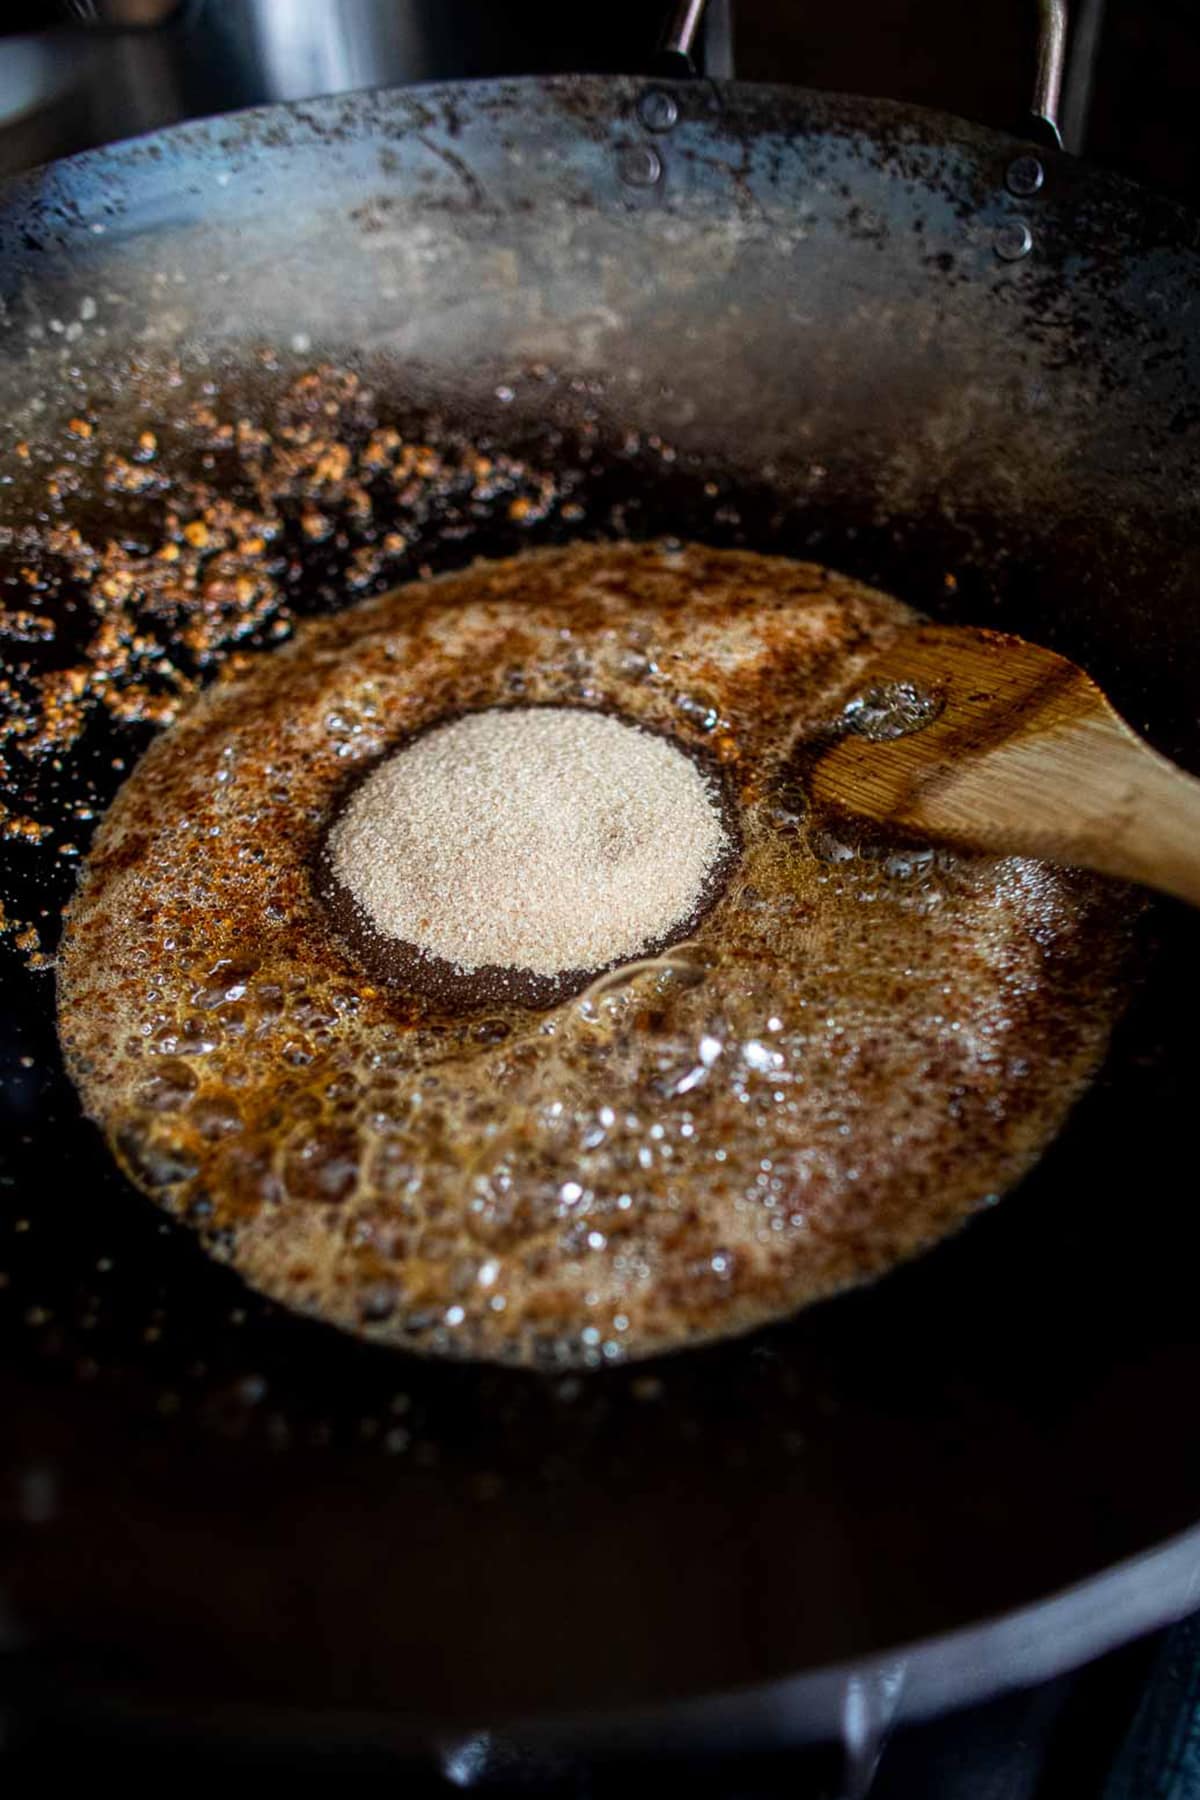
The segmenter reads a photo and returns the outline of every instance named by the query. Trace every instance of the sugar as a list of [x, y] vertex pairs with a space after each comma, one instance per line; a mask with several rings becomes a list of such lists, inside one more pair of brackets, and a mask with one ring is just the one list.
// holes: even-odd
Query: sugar
[[695, 911], [728, 840], [712, 781], [686, 753], [667, 740], [605, 714], [565, 707], [531, 707], [474, 713], [423, 734], [380, 765], [355, 792], [328, 841], [334, 872], [379, 932], [470, 971], [489, 965], [546, 975], [607, 966], [662, 940]]

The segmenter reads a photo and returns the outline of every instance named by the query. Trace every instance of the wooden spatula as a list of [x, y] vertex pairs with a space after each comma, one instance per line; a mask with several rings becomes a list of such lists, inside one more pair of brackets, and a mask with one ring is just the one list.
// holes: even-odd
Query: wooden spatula
[[1024, 855], [1110, 874], [1165, 891], [1200, 906], [1200, 784], [1150, 748], [1122, 721], [1095, 683], [1074, 664], [1054, 653], [993, 630], [928, 626], [905, 632], [870, 671], [850, 716], [854, 727], [817, 761], [812, 778], [814, 796], [842, 810], [968, 848]]

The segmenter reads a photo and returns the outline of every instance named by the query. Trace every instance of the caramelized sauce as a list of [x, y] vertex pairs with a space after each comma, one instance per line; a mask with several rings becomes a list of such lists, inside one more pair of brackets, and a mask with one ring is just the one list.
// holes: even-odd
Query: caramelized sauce
[[[530, 554], [389, 594], [299, 631], [296, 641], [202, 698], [148, 752], [105, 819], [70, 912], [59, 974], [60, 1031], [72, 1077], [129, 1175], [263, 1291], [357, 1334], [439, 1355], [592, 1366], [746, 1329], [881, 1272], [941, 1236], [1016, 1180], [1054, 1134], [1100, 1060], [1117, 1007], [1128, 904], [1116, 890], [1035, 863], [963, 856], [837, 824], [808, 808], [804, 749], [832, 729], [874, 657], [912, 617], [900, 604], [813, 566], [735, 552], [606, 544]], [[347, 786], [396, 744], [447, 716], [512, 702], [600, 707], [671, 738], [719, 767], [738, 842], [719, 896], [685, 941], [537, 1006], [498, 987], [452, 996], [366, 963], [312, 879], [318, 849]]]

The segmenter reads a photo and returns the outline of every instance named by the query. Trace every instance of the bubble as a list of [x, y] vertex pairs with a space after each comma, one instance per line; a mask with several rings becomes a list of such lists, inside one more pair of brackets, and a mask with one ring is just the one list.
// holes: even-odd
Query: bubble
[[205, 1139], [212, 1140], [240, 1132], [244, 1127], [240, 1112], [231, 1100], [218, 1096], [197, 1100], [188, 1109], [188, 1121]]
[[889, 880], [907, 881], [927, 873], [933, 865], [934, 853], [931, 848], [914, 848], [909, 850], [893, 852], [885, 857], [883, 864], [883, 873]]
[[680, 1097], [692, 1091], [708, 1078], [708, 1069], [702, 1064], [694, 1064], [664, 1086], [663, 1091], [668, 1097]]
[[220, 1041], [219, 1028], [212, 1022], [193, 1017], [185, 1020], [179, 1034], [163, 1033], [162, 1041], [165, 1048], [168, 1044], [185, 1055], [209, 1055], [218, 1048]]
[[619, 672], [625, 679], [635, 682], [649, 681], [659, 676], [661, 671], [653, 657], [639, 649], [630, 649], [621, 656], [619, 663]]
[[373, 1287], [366, 1287], [357, 1312], [365, 1325], [379, 1325], [395, 1313], [400, 1295], [391, 1282], [376, 1282]]
[[152, 1112], [160, 1113], [178, 1110], [185, 1105], [198, 1086], [198, 1078], [186, 1062], [172, 1058], [156, 1062], [151, 1073], [138, 1084], [134, 1091], [137, 1104]]
[[504, 1019], [486, 1019], [474, 1027], [472, 1035], [477, 1042], [487, 1045], [493, 1045], [501, 1042], [510, 1035], [511, 1026]]
[[945, 695], [924, 691], [907, 682], [893, 682], [879, 685], [851, 701], [844, 710], [843, 721], [850, 731], [873, 742], [890, 741], [924, 730], [940, 716], [945, 706]]
[[678, 712], [692, 725], [703, 732], [708, 733], [716, 729], [720, 721], [720, 712], [718, 707], [704, 695], [683, 693], [676, 696], [675, 705]]
[[858, 857], [858, 851], [855, 845], [837, 836], [827, 829], [822, 828], [813, 832], [810, 839], [811, 848], [819, 861], [831, 865], [838, 865], [853, 862]]
[[289, 1148], [284, 1165], [284, 1180], [288, 1194], [302, 1200], [335, 1203], [344, 1201], [354, 1189], [358, 1178], [360, 1158], [358, 1138], [353, 1134], [326, 1131], [316, 1133]]
[[198, 1164], [194, 1156], [184, 1144], [165, 1136], [149, 1134], [140, 1123], [136, 1122], [117, 1130], [116, 1141], [118, 1149], [138, 1180], [151, 1190], [168, 1188], [190, 1179], [198, 1172]]
[[790, 783], [769, 802], [767, 816], [772, 829], [784, 837], [797, 837], [801, 832], [809, 814], [809, 803], [806, 795], [798, 783]]

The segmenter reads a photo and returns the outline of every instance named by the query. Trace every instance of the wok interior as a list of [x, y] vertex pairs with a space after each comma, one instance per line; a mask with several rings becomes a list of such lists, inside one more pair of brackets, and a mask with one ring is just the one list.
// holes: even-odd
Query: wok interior
[[[69, 455], [80, 484], [62, 514], [94, 535], [144, 532], [189, 476], [239, 492], [237, 455], [212, 464], [181, 422], [191, 401], [271, 428], [298, 376], [319, 364], [356, 372], [358, 399], [338, 428], [356, 445], [375, 427], [512, 455], [552, 476], [558, 500], [533, 524], [458, 490], [437, 500], [373, 592], [416, 572], [578, 535], [673, 535], [821, 559], [933, 613], [1018, 630], [1082, 660], [1139, 728], [1197, 767], [1194, 454], [1197, 358], [1179, 306], [1197, 272], [1174, 216], [1055, 161], [1024, 270], [997, 261], [991, 235], [1017, 206], [1003, 191], [1004, 141], [897, 110], [764, 92], [688, 89], [658, 191], [622, 190], [617, 152], [634, 135], [632, 85], [571, 82], [341, 101], [185, 130], [55, 171], [10, 195], [1, 234], [9, 307], [0, 398], [32, 461], [8, 458], [3, 563], [13, 582], [44, 540], [45, 473]], [[4, 1029], [3, 1392], [23, 1456], [52, 1465], [73, 1502], [50, 1549], [24, 1560], [14, 1591], [88, 1662], [115, 1629], [138, 1682], [478, 1716], [689, 1693], [877, 1651], [1042, 1595], [1193, 1522], [1198, 1468], [1188, 1422], [1200, 1369], [1192, 1287], [1199, 1238], [1190, 1171], [1198, 963], [1190, 919], [1162, 911], [1148, 928], [1150, 974], [1098, 1086], [1023, 1189], [915, 1267], [748, 1341], [581, 1381], [436, 1367], [352, 1343], [257, 1300], [123, 1185], [64, 1083], [54, 1041], [50, 980], [11, 963]], [[21, 771], [24, 811], [50, 817], [90, 785], [110, 794], [146, 730], [99, 719], [62, 765]], [[297, 613], [339, 603], [364, 526], [346, 513], [320, 545], [306, 542], [296, 507], [284, 525], [286, 599]], [[143, 505], [103, 488], [103, 457], [152, 425], [173, 489]], [[16, 842], [3, 898], [12, 917], [55, 911], [70, 885], [71, 865]], [[71, 643], [87, 596], [60, 586], [42, 599]], [[76, 1585], [98, 1536], [109, 1543], [82, 1623]], [[279, 1609], [299, 1605], [309, 1627], [281, 1644]], [[95, 423], [87, 445], [64, 434], [81, 412]], [[447, 1678], [469, 1628], [470, 1668]]]

